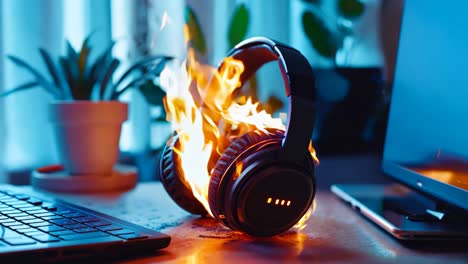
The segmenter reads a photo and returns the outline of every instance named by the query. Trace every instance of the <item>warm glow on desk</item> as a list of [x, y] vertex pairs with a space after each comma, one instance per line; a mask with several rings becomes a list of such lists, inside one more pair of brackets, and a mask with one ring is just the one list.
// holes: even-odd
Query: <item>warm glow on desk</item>
[[446, 168], [426, 169], [420, 169], [416, 168], [415, 171], [425, 176], [438, 181], [459, 187], [460, 189], [468, 190], [468, 170], [458, 170]]

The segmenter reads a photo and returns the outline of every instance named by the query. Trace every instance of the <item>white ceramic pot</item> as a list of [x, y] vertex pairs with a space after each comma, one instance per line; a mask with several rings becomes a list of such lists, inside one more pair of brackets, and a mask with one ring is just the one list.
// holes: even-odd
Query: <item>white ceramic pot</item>
[[56, 137], [59, 155], [62, 163], [66, 171], [71, 175], [89, 175], [106, 174], [110, 175], [113, 167], [117, 161], [119, 153], [119, 141], [122, 123], [128, 118], [128, 107], [126, 103], [115, 101], [100, 101], [96, 102], [88, 101], [60, 101], [50, 104], [50, 116]]

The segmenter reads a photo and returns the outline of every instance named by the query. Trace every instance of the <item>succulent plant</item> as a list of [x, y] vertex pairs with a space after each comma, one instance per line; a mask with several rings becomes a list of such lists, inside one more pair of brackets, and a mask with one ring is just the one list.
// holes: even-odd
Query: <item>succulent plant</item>
[[16, 56], [11, 55], [7, 55], [7, 58], [18, 66], [28, 71], [35, 79], [24, 83], [10, 90], [0, 94], [0, 98], [14, 93], [38, 87], [42, 88], [53, 96], [56, 100], [91, 100], [95, 101], [104, 100], [116, 100], [126, 91], [131, 88], [141, 89], [146, 98], [154, 98], [153, 92], [143, 88], [147, 82], [154, 80], [162, 71], [166, 61], [173, 59], [170, 57], [157, 55], [145, 57], [131, 65], [117, 78], [114, 76], [120, 64], [120, 60], [113, 57], [112, 52], [114, 46], [116, 42], [112, 41], [110, 45], [101, 53], [96, 55], [92, 62], [90, 56], [93, 49], [89, 43], [92, 33], [86, 37], [78, 53], [67, 39], [66, 44], [66, 55], [60, 57], [55, 62], [49, 52], [41, 48], [39, 50], [41, 56], [46, 66], [50, 78], [48, 79], [30, 64]]

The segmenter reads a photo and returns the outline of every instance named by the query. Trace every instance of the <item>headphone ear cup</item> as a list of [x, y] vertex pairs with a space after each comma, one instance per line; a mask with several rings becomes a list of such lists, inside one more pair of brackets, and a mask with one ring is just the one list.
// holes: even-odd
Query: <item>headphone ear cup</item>
[[168, 141], [161, 156], [159, 170], [159, 176], [166, 190], [173, 200], [183, 209], [193, 214], [206, 215], [207, 211], [204, 207], [194, 196], [189, 185], [184, 180], [183, 173], [180, 169], [180, 159], [173, 149], [177, 142], [179, 137], [175, 136]]
[[284, 137], [284, 131], [280, 130], [273, 130], [271, 134], [256, 130], [250, 131], [233, 141], [225, 150], [218, 160], [211, 173], [208, 195], [209, 206], [213, 216], [218, 220], [222, 221], [219, 217], [219, 197], [225, 192], [219, 188], [224, 185], [224, 182], [229, 180], [228, 177], [224, 177], [226, 171], [238, 158], [243, 152], [265, 140], [272, 139], [282, 140]]

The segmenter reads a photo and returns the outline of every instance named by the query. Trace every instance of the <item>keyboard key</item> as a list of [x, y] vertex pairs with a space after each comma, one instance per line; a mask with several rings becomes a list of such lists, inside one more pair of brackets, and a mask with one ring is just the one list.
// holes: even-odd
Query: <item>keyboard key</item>
[[98, 230], [94, 228], [90, 227], [83, 227], [85, 228], [80, 228], [74, 229], [72, 230], [78, 233], [82, 233], [97, 232]]
[[68, 209], [66, 209], [58, 208], [56, 212], [55, 210], [55, 214], [59, 215], [68, 214], [76, 213], [76, 211]]
[[72, 219], [78, 222], [83, 223], [96, 222], [100, 220], [100, 219], [93, 216], [88, 216], [79, 218], [74, 218]]
[[32, 236], [39, 236], [48, 235], [47, 233], [37, 230], [36, 230], [32, 232], [23, 233], [26, 235], [31, 237]]
[[11, 206], [14, 208], [18, 208], [30, 206], [30, 204], [26, 202], [22, 201], [19, 201], [19, 202]]
[[29, 212], [33, 212], [37, 210], [43, 210], [40, 207], [36, 206], [31, 206], [29, 207], [21, 208], [21, 211], [26, 212], [30, 214], [32, 214]]
[[50, 223], [46, 221], [41, 221], [43, 222], [37, 222], [29, 224], [30, 226], [35, 227], [39, 227], [46, 226], [50, 225]]
[[36, 219], [36, 217], [29, 215], [22, 217], [16, 217], [15, 219], [20, 221], [27, 220]]
[[19, 237], [17, 238], [5, 238], [4, 241], [11, 245], [26, 245], [33, 244], [37, 243], [32, 239], [27, 237]]
[[0, 237], [4, 238], [9, 238], [24, 237], [21, 234], [8, 228], [4, 228], [0, 229]]
[[22, 204], [24, 202], [19, 200], [14, 199], [13, 201], [8, 201], [3, 203], [11, 206], [13, 206], [18, 204]]
[[14, 219], [10, 218], [3, 218], [5, 219], [0, 219], [0, 224], [10, 223], [12, 222], [16, 222]]
[[77, 233], [71, 230], [63, 230], [61, 231], [54, 231], [48, 232], [51, 234], [55, 236], [59, 236], [73, 234]]
[[23, 206], [21, 206], [21, 207], [17, 209], [20, 210], [24, 212], [28, 212], [28, 211], [37, 209], [37, 207], [29, 204], [26, 206], [27, 205]]
[[63, 217], [72, 218], [76, 218], [88, 216], [89, 215], [80, 212], [76, 212], [74, 213], [66, 214], [62, 214]]
[[75, 229], [88, 227], [89, 226], [79, 223], [75, 224], [69, 225], [64, 225], [65, 228], [70, 229]]
[[30, 226], [24, 224], [20, 225], [10, 226], [11, 229], [19, 231], [21, 229], [29, 229], [30, 227]]
[[38, 209], [32, 210], [30, 210], [26, 211], [30, 214], [34, 215], [43, 213], [47, 213], [49, 211], [39, 208]]
[[107, 226], [111, 225], [111, 223], [103, 220], [99, 220], [101, 221], [86, 223], [86, 224], [90, 226], [95, 227]]
[[30, 228], [32, 227], [25, 229], [21, 229], [17, 230], [18, 233], [22, 233], [23, 234], [28, 233], [35, 232], [38, 230], [35, 228]]
[[15, 221], [13, 222], [2, 223], [3, 226], [9, 226], [7, 227], [14, 226], [18, 226], [24, 224], [19, 221]]
[[141, 239], [149, 237], [146, 235], [134, 233], [131, 234], [127, 234], [119, 235], [117, 236], [120, 237], [124, 239], [130, 240], [135, 239]]
[[46, 210], [49, 211], [56, 211], [57, 209], [56, 205], [52, 203], [44, 202], [46, 203], [43, 203], [41, 207]]
[[99, 229], [103, 231], [119, 230], [123, 228], [122, 227], [115, 225], [108, 225], [110, 226], [106, 226], [96, 227]]
[[42, 201], [35, 198], [31, 198], [27, 200], [27, 202], [33, 205], [41, 205], [43, 202]]
[[49, 220], [59, 219], [63, 219], [64, 218], [58, 215], [53, 215], [51, 216], [45, 216], [41, 217], [42, 219], [50, 221]]
[[11, 214], [8, 216], [15, 218], [20, 217], [27, 216], [29, 215], [23, 212], [20, 213], [12, 214]]
[[37, 228], [45, 232], [58, 231], [65, 230], [64, 228], [56, 225], [52, 225], [52, 224], [48, 226], [42, 226]]
[[38, 235], [32, 236], [32, 238], [40, 242], [46, 243], [49, 242], [56, 242], [60, 241], [60, 239], [56, 237], [49, 235], [45, 234], [47, 235]]
[[30, 199], [30, 197], [24, 194], [18, 194], [14, 195], [14, 197], [20, 200], [26, 200]]
[[59, 219], [53, 219], [49, 221], [49, 222], [59, 225], [63, 226], [64, 225], [70, 225], [77, 224], [77, 222], [73, 221], [74, 220], [63, 218]]
[[55, 214], [48, 212], [45, 213], [33, 214], [37, 217], [42, 217], [40, 218], [44, 217], [49, 216], [54, 216]]
[[129, 234], [134, 233], [134, 231], [126, 229], [122, 229], [118, 230], [112, 230], [107, 232], [110, 233], [114, 235], [118, 235]]
[[21, 213], [21, 212], [20, 210], [12, 209], [10, 210], [3, 210], [2, 213], [3, 215], [7, 215]]
[[22, 222], [28, 224], [40, 222], [44, 222], [42, 219], [38, 218], [37, 218], [33, 217], [35, 218], [25, 220], [21, 220]]
[[74, 234], [58, 236], [62, 239], [65, 240], [76, 240], [90, 238], [103, 237], [110, 236], [110, 235], [103, 232], [93, 232], [92, 233], [88, 233]]
[[1, 202], [7, 204], [5, 203], [17, 201], [16, 199], [9, 197], [4, 197], [6, 198], [1, 198], [0, 200]]

